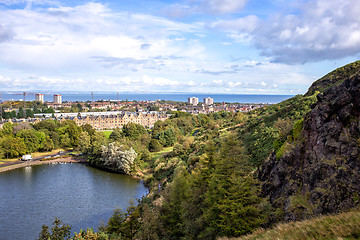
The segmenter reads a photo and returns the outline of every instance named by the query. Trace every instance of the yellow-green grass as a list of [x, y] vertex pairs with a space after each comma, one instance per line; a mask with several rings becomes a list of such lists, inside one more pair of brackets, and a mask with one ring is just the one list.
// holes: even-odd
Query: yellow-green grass
[[15, 158], [11, 159], [0, 159], [0, 164], [10, 162], [16, 161], [20, 158]]
[[42, 156], [54, 154], [59, 152], [60, 151], [67, 151], [67, 149], [59, 148], [60, 149], [56, 149], [49, 152], [36, 152], [31, 154], [33, 158], [41, 157]]
[[158, 159], [160, 157], [166, 154], [167, 153], [171, 152], [173, 149], [173, 147], [166, 147], [168, 148], [163, 148], [161, 151], [152, 153], [152, 158]]
[[111, 133], [112, 133], [113, 130], [108, 130], [106, 131], [102, 131], [107, 138], [109, 138]]
[[[352, 211], [343, 213], [336, 215], [330, 215], [302, 221], [287, 223], [282, 223], [271, 229], [266, 230], [262, 229], [257, 230], [253, 234], [236, 239], [240, 240], [253, 240], [262, 239], [266, 240], [275, 239], [283, 240], [322, 239], [331, 239], [335, 240], [340, 239], [347, 239], [349, 240], [360, 239], [360, 210], [358, 209]], [[228, 238], [221, 238], [224, 240]]]

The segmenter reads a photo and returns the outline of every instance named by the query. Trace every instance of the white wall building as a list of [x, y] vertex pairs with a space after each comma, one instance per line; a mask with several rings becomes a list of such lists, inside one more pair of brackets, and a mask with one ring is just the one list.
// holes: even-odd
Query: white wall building
[[57, 94], [55, 95], [54, 96], [54, 104], [62, 104], [62, 96]]
[[207, 105], [212, 105], [213, 103], [213, 98], [207, 97], [209, 98], [204, 98], [203, 101], [204, 104]]
[[190, 97], [189, 99], [188, 97], [188, 103], [194, 106], [198, 105], [199, 101], [198, 98], [194, 97]]
[[43, 103], [44, 101], [44, 95], [42, 94], [35, 94], [35, 101], [39, 101]]

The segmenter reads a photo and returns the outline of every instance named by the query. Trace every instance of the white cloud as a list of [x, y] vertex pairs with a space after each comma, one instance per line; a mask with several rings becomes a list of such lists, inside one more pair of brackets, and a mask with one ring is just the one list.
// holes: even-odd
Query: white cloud
[[245, 6], [248, 0], [189, 0], [187, 1], [182, 1], [182, 3], [175, 3], [162, 9], [162, 13], [167, 16], [175, 18], [181, 18], [189, 15], [206, 13], [207, 14], [219, 15], [230, 14], [238, 12]]
[[223, 30], [234, 30], [242, 32], [250, 33], [253, 32], [258, 25], [259, 20], [257, 16], [253, 15], [251, 15], [233, 20], [218, 20], [218, 21], [211, 24], [211, 27], [214, 27]]
[[[74, 7], [61, 7], [39, 8], [35, 10], [22, 9], [10, 10], [0, 10], [1, 17], [0, 36], [0, 61], [3, 65], [35, 71], [53, 72], [62, 69], [68, 71], [99, 71], [108, 66], [94, 57], [99, 57], [105, 59], [117, 59], [124, 70], [129, 65], [129, 71], [133, 71], [135, 62], [128, 64], [124, 62], [120, 63], [120, 59], [140, 59], [148, 63], [144, 68], [155, 68], [160, 65], [172, 64], [177, 61], [179, 66], [183, 57], [201, 57], [204, 50], [200, 43], [183, 37], [184, 34], [190, 34], [201, 33], [201, 27], [194, 24], [184, 24], [153, 16], [141, 14], [132, 14], [120, 12], [114, 12], [105, 5], [98, 3], [89, 3]], [[160, 55], [176, 56], [172, 59], [152, 60]], [[144, 49], [145, 45], [150, 47]]]
[[204, 7], [208, 12], [218, 14], [222, 14], [233, 13], [238, 11], [242, 9], [245, 5], [247, 1], [248, 0], [203, 0], [202, 3]]
[[288, 5], [292, 14], [280, 13], [272, 13], [267, 19], [261, 19], [255, 15], [251, 15], [236, 19], [221, 19], [211, 23], [210, 27], [226, 32], [228, 38], [236, 42], [249, 44], [256, 47], [263, 56], [270, 57], [275, 62], [291, 64], [302, 64], [308, 62], [339, 59], [360, 54], [360, 17], [359, 19], [360, 5], [356, 0], [345, 0], [341, 1], [329, 0], [317, 0], [311, 1], [303, 0], [299, 0]]
[[253, 34], [253, 39], [256, 47], [262, 50], [262, 54], [273, 58], [275, 62], [282, 62], [292, 64], [309, 62], [314, 61], [321, 61], [327, 59], [339, 59], [360, 53], [360, 17], [359, 19], [360, 5], [354, 0], [335, 1], [323, 0], [318, 0], [314, 1], [304, 1], [300, 6], [298, 15], [278, 15], [266, 20], [266, 22], [262, 22]]

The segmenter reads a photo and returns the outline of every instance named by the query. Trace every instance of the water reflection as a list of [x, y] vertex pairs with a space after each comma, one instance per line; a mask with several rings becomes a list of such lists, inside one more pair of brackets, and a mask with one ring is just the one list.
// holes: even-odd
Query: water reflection
[[63, 222], [72, 226], [72, 231], [78, 232], [81, 228], [92, 227], [96, 229], [99, 225], [101, 219], [106, 222], [111, 215], [115, 207], [126, 209], [130, 199], [140, 198], [148, 191], [141, 182], [124, 175], [105, 172], [80, 164], [58, 164], [54, 165], [31, 166], [7, 172], [0, 174], [0, 239], [35, 239], [37, 238], [43, 224], [49, 225], [54, 221], [54, 217], [60, 218]]
[[26, 182], [29, 182], [30, 178], [31, 180], [32, 174], [32, 167], [30, 166], [26, 166], [25, 168], [24, 166], [24, 170], [25, 174], [24, 175]]

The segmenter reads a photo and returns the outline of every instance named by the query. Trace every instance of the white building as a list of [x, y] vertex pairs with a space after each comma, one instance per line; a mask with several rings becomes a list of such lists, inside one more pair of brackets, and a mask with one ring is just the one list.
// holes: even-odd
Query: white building
[[204, 104], [207, 105], [212, 105], [213, 103], [213, 98], [207, 97], [209, 98], [204, 98], [203, 101]]
[[55, 95], [54, 96], [54, 104], [60, 104], [58, 105], [62, 104], [62, 96], [57, 94]]
[[188, 97], [188, 103], [194, 106], [198, 105], [199, 101], [198, 98], [194, 97], [190, 97], [189, 99]]
[[35, 101], [39, 101], [43, 103], [44, 101], [44, 95], [42, 94], [35, 94]]

